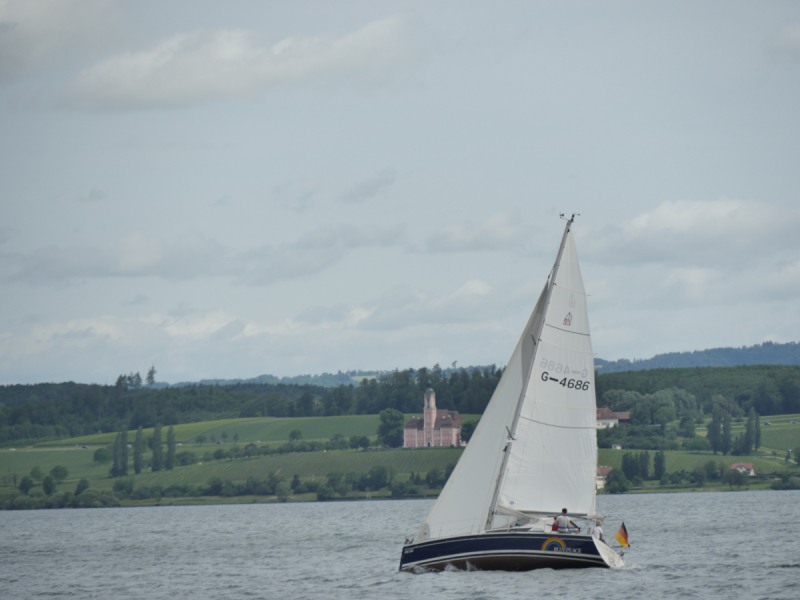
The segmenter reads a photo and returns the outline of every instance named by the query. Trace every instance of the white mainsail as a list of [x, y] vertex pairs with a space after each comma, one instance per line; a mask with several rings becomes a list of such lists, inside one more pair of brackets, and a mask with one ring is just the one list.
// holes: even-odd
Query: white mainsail
[[555, 514], [566, 506], [571, 514], [595, 515], [595, 479], [597, 459], [594, 366], [584, 291], [573, 238], [569, 229], [571, 221], [567, 225], [557, 261], [493, 396], [455, 469], [415, 539], [419, 541], [478, 533], [514, 519], [503, 515], [524, 513]]

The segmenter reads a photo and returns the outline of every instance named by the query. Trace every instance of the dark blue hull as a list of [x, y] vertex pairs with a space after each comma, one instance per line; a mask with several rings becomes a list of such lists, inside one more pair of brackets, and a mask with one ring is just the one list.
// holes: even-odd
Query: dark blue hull
[[400, 571], [412, 571], [416, 569], [443, 570], [449, 566], [459, 569], [525, 571], [540, 568], [569, 568], [608, 567], [598, 551], [593, 539], [586, 535], [551, 535], [543, 533], [515, 532], [505, 532], [463, 536], [429, 541], [405, 546], [401, 558]]

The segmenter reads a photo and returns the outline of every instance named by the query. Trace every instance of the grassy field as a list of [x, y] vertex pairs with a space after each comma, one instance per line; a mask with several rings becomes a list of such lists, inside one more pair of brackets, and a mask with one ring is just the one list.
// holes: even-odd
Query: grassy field
[[[714, 455], [710, 452], [699, 453], [686, 451], [666, 451], [666, 472], [673, 472], [683, 470], [690, 472], [699, 466], [703, 466], [710, 460], [720, 463], [728, 470], [733, 463], [747, 462], [753, 464], [756, 475], [768, 474], [778, 471], [783, 471], [787, 469], [787, 465], [785, 461], [771, 458], [767, 456], [755, 456], [741, 457]], [[622, 457], [625, 452], [632, 452], [638, 454], [640, 450], [619, 450], [599, 449], [598, 464], [621, 469]], [[655, 453], [651, 450], [651, 470], [653, 464], [652, 460]], [[789, 468], [795, 467], [792, 464]]]
[[[228, 419], [175, 425], [176, 441], [183, 441], [187, 439], [191, 439], [207, 430], [234, 424], [244, 421], [248, 421], [252, 419]], [[77, 445], [102, 446], [113, 444], [117, 432], [102, 433], [46, 442], [35, 445], [41, 448], [71, 446]], [[145, 437], [152, 436], [153, 428], [142, 430]], [[133, 441], [136, 431], [128, 431], [128, 437], [129, 443]], [[166, 431], [164, 428], [161, 439], [165, 439]]]
[[[233, 445], [234, 434], [238, 434], [238, 445], [259, 441], [262, 445], [287, 442], [290, 430], [299, 429], [305, 439], [325, 440], [338, 433], [345, 436], [366, 435], [374, 438], [378, 422], [376, 415], [342, 417], [277, 419], [273, 418], [232, 419], [175, 426], [177, 439], [183, 443], [177, 450], [194, 452], [201, 463], [153, 473], [148, 470], [132, 476], [136, 486], [184, 484], [204, 486], [213, 476], [240, 482], [252, 477], [262, 480], [272, 471], [290, 478], [296, 474], [305, 480], [317, 480], [334, 471], [367, 473], [373, 466], [380, 465], [392, 469], [402, 481], [412, 472], [424, 475], [433, 468], [444, 469], [458, 460], [462, 451], [458, 449], [376, 450], [365, 451], [346, 450], [282, 454], [217, 461], [202, 460], [204, 454], [220, 449], [227, 450]], [[94, 489], [111, 489], [115, 480], [108, 478], [109, 465], [99, 465], [92, 460], [95, 449], [112, 442], [115, 434], [100, 434], [12, 450], [0, 448], [0, 494], [11, 493], [14, 474], [18, 480], [38, 465], [45, 474], [56, 465], [64, 465], [69, 471], [69, 477], [57, 487], [61, 490], [73, 490], [80, 478], [86, 478]], [[800, 468], [769, 456], [771, 449], [785, 450], [800, 445], [800, 425], [792, 425], [791, 420], [800, 420], [795, 414], [769, 418], [771, 426], [762, 426], [763, 453], [749, 457], [715, 456], [709, 452], [667, 451], [667, 472], [684, 470], [688, 472], [713, 460], [727, 469], [735, 462], [752, 462], [759, 476], [788, 470], [800, 472]], [[600, 449], [598, 464], [620, 468], [624, 451]], [[221, 440], [223, 431], [227, 436], [225, 444], [196, 443], [197, 436], [201, 434]], [[129, 443], [133, 442], [134, 432], [129, 432]], [[150, 456], [149, 451], [144, 457], [146, 463]]]
[[[204, 485], [212, 476], [239, 482], [251, 477], [265, 480], [269, 472], [276, 472], [290, 479], [296, 474], [303, 479], [326, 478], [327, 474], [334, 471], [367, 473], [373, 466], [380, 465], [393, 469], [403, 479], [412, 472], [426, 473], [435, 466], [443, 471], [448, 463], [456, 463], [462, 451], [458, 449], [429, 449], [399, 450], [313, 452], [266, 456], [228, 461], [219, 461], [176, 468], [170, 472], [166, 471], [142, 473], [135, 477], [136, 485], [161, 485], [166, 487], [172, 484], [183, 484]], [[106, 478], [92, 482], [92, 486], [101, 489], [111, 488], [113, 480]]]
[[[239, 459], [207, 462], [156, 472], [144, 471], [138, 475], [131, 474], [137, 487], [159, 485], [166, 487], [173, 484], [205, 485], [213, 476], [240, 482], [252, 477], [263, 480], [272, 471], [290, 478], [295, 474], [304, 479], [324, 478], [332, 471], [367, 473], [373, 466], [381, 465], [394, 470], [402, 481], [412, 472], [425, 474], [434, 467], [444, 471], [448, 464], [455, 464], [462, 453], [461, 449], [444, 448], [436, 449], [355, 451], [351, 450], [281, 454]], [[109, 465], [98, 466], [92, 459], [93, 451], [75, 447], [67, 449], [30, 449], [13, 451], [0, 450], [0, 492], [11, 492], [10, 479], [15, 472], [19, 479], [37, 465], [46, 473], [55, 465], [64, 465], [69, 471], [69, 477], [59, 486], [60, 490], [72, 490], [81, 478], [89, 479], [92, 488], [110, 490], [115, 480], [108, 477]], [[200, 455], [212, 446], [188, 445], [179, 449], [193, 451]], [[230, 444], [213, 447], [226, 449]]]
[[[233, 419], [174, 425], [177, 442], [194, 443], [199, 435], [205, 435], [209, 442], [212, 436], [221, 441], [223, 433], [227, 434], [227, 441], [231, 441], [238, 434], [238, 443], [260, 442], [287, 442], [291, 431], [300, 430], [303, 440], [327, 440], [336, 434], [342, 434], [347, 438], [365, 435], [374, 439], [379, 422], [379, 415], [356, 415], [348, 416], [293, 418], [274, 418], [270, 417]], [[112, 444], [117, 433], [104, 433], [47, 442], [35, 445], [41, 448], [49, 448], [80, 445], [99, 446]], [[128, 440], [132, 443], [136, 431], [128, 431]], [[153, 428], [142, 431], [145, 437], [152, 436]], [[466, 420], [478, 419], [478, 415], [463, 415]], [[166, 435], [166, 427], [162, 431], [162, 440]], [[406, 415], [405, 419], [410, 419], [412, 415]]]

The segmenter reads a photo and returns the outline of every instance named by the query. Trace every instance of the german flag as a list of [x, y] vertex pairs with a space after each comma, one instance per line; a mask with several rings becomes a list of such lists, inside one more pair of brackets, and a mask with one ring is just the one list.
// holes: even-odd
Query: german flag
[[628, 533], [623, 521], [619, 530], [615, 536], [615, 538], [621, 546], [626, 547], [630, 547], [628, 540]]

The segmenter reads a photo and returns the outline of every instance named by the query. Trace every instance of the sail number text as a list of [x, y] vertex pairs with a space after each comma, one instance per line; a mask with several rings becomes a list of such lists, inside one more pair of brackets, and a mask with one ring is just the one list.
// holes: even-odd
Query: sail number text
[[[568, 365], [567, 365], [543, 358], [540, 364], [540, 368], [545, 369], [551, 372], [555, 372], [557, 374], [566, 376], [572, 374], [576, 377], [580, 376], [581, 379], [585, 379], [588, 375], [587, 369], [583, 369], [580, 373], [575, 369], [570, 369]], [[543, 377], [543, 380], [547, 381], [548, 380]]]
[[568, 379], [565, 377], [560, 380], [556, 377], [551, 377], [547, 371], [543, 372], [541, 377], [543, 381], [551, 381], [559, 384], [569, 389], [588, 390], [590, 386], [590, 382], [585, 380]]

